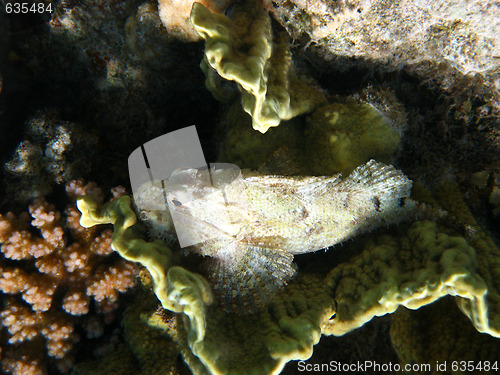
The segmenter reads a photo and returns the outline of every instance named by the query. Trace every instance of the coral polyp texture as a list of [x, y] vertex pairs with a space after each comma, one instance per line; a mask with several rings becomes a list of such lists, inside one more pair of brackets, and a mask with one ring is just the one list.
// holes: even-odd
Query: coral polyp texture
[[[71, 350], [78, 337], [75, 331], [76, 325], [81, 324], [89, 337], [99, 335], [103, 328], [103, 321], [110, 322], [114, 317], [113, 311], [118, 307], [118, 295], [135, 285], [136, 269], [134, 265], [113, 255], [111, 247], [112, 230], [88, 229], [79, 225], [80, 213], [73, 202], [80, 196], [89, 194], [101, 202], [103, 193], [92, 183], [85, 185], [80, 181], [73, 180], [66, 185], [66, 191], [72, 202], [62, 214], [43, 198], [36, 199], [29, 207], [29, 213], [24, 212], [17, 216], [10, 212], [0, 216], [0, 238], [2, 257], [0, 264], [0, 291], [7, 295], [5, 306], [0, 313], [1, 324], [7, 329], [7, 346], [2, 349], [2, 370], [15, 374], [45, 374], [53, 358], [60, 372], [66, 372], [71, 366], [73, 360]], [[113, 191], [117, 196], [123, 193], [123, 189], [119, 188]]]
[[[459, 307], [475, 330], [500, 339], [500, 311], [499, 278], [500, 251], [489, 237], [478, 228], [454, 184], [440, 185], [435, 193], [436, 200], [446, 209], [465, 224], [468, 240], [448, 228], [431, 221], [416, 221], [410, 225], [400, 225], [388, 234], [374, 234], [345, 245], [341, 252], [353, 254], [342, 261], [313, 261], [303, 269], [299, 269], [297, 277], [263, 309], [252, 315], [227, 314], [213, 300], [210, 284], [200, 275], [174, 264], [174, 252], [159, 241], [148, 242], [143, 239], [128, 197], [123, 197], [103, 207], [89, 197], [79, 200], [78, 206], [82, 213], [82, 225], [114, 223], [113, 246], [123, 256], [143, 263], [151, 273], [155, 292], [163, 307], [177, 313], [177, 331], [174, 339], [178, 344], [186, 362], [195, 374], [245, 374], [252, 373], [278, 374], [289, 360], [308, 359], [322, 334], [339, 336], [358, 328], [375, 317], [395, 312], [400, 307], [417, 309], [448, 295], [452, 296]], [[165, 334], [172, 335], [171, 330], [164, 328]]]
[[320, 90], [296, 77], [293, 71], [290, 48], [288, 38], [283, 34], [273, 36], [270, 17], [265, 10], [252, 1], [245, 1], [234, 5], [231, 19], [223, 15], [212, 13], [200, 3], [194, 3], [191, 15], [191, 21], [197, 31], [206, 41], [205, 54], [201, 67], [207, 77], [206, 86], [218, 100], [225, 96], [217, 82], [217, 74], [223, 78], [237, 83], [242, 96], [241, 102], [245, 111], [251, 115], [254, 129], [264, 133], [271, 127], [278, 126], [280, 122], [310, 111], [317, 105], [326, 101]]

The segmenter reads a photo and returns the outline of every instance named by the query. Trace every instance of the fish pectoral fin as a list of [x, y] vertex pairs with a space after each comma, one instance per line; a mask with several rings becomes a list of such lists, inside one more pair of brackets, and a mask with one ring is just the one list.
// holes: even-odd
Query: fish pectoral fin
[[219, 252], [213, 257], [209, 258], [208, 266], [213, 283], [215, 292], [224, 310], [231, 312], [247, 313], [255, 311], [264, 306], [280, 288], [284, 286], [294, 275], [296, 271], [294, 267], [292, 254], [282, 249], [238, 241], [232, 241], [224, 250]]

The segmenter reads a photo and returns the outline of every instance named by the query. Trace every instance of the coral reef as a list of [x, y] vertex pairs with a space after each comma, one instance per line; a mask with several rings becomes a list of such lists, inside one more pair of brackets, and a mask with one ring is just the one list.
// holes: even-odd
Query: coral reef
[[[190, 15], [192, 7], [195, 2], [194, 0], [158, 0], [158, 9], [160, 18], [168, 33], [175, 35], [176, 37], [190, 41], [195, 41], [201, 38], [190, 21]], [[231, 4], [233, 0], [199, 0], [201, 1], [196, 1], [214, 13], [222, 13]]]
[[471, 176], [471, 181], [476, 187], [481, 192], [486, 194], [488, 202], [491, 206], [491, 210], [493, 217], [500, 216], [500, 171], [494, 171], [483, 170], [485, 171], [477, 172]]
[[[255, 132], [251, 125], [252, 121], [251, 117], [242, 109], [240, 103], [234, 102], [226, 112], [223, 124], [226, 130], [224, 135], [224, 139], [220, 144], [220, 150], [218, 156], [218, 161], [223, 162], [227, 161], [239, 166], [242, 169], [247, 168], [253, 170], [257, 170], [272, 164], [277, 150], [282, 150], [286, 155], [285, 157], [289, 159], [296, 154], [296, 150], [301, 146], [300, 141], [302, 133], [301, 128], [301, 123], [295, 119], [288, 121], [282, 121], [280, 126], [271, 128], [263, 135], [259, 132]], [[284, 171], [281, 167], [281, 172], [291, 173], [291, 170]]]
[[349, 0], [337, 2], [318, 1], [313, 4], [302, 0], [285, 1], [281, 0], [274, 0], [273, 14], [290, 33], [297, 38], [306, 33], [313, 41], [318, 43], [333, 55], [354, 57], [387, 62], [390, 66], [417, 65], [425, 61], [437, 66], [443, 64], [451, 67], [466, 75], [470, 72], [483, 74], [491, 77], [492, 83], [497, 79], [499, 65], [495, 58], [500, 52], [500, 44], [497, 36], [500, 31], [500, 23], [497, 16], [500, 11], [498, 3], [492, 0], [486, 2], [462, 0], [456, 1], [443, 0], [438, 2], [425, 0], [401, 2], [397, 4], [380, 0], [372, 2], [364, 0]]
[[18, 202], [23, 204], [29, 200], [48, 194], [52, 189], [52, 185], [66, 182], [76, 177], [88, 174], [92, 166], [92, 160], [96, 159], [94, 150], [97, 144], [97, 139], [86, 131], [82, 125], [62, 120], [57, 112], [51, 111], [44, 111], [36, 114], [26, 125], [26, 139], [20, 142], [11, 160], [4, 165], [7, 171], [7, 194]]
[[[382, 358], [394, 359], [387, 328], [392, 319], [391, 339], [403, 363], [463, 358], [472, 360], [498, 358], [498, 338], [477, 331], [498, 334], [498, 248], [481, 228], [498, 228], [500, 152], [499, 102], [499, 8], [495, 0], [422, 0], [397, 2], [356, 0], [325, 1], [275, 0], [255, 3], [275, 18], [270, 22], [264, 11], [253, 13], [242, 0], [227, 10], [226, 16], [212, 15], [220, 27], [238, 20], [261, 30], [219, 28], [236, 42], [236, 50], [224, 40], [217, 45], [236, 57], [237, 69], [256, 68], [257, 82], [263, 75], [267, 91], [256, 96], [243, 92], [250, 114], [257, 96], [274, 111], [269, 117], [274, 124], [287, 109], [287, 95], [293, 106], [315, 86], [296, 90], [298, 72], [304, 72], [328, 92], [329, 102], [347, 103], [340, 95], [373, 105], [400, 135], [398, 152], [386, 156], [411, 179], [432, 186], [445, 175], [460, 183], [461, 192], [450, 183], [440, 186], [442, 193], [427, 202], [440, 202], [451, 214], [439, 224], [421, 221], [390, 231], [379, 230], [328, 251], [297, 257], [298, 277], [259, 314], [243, 317], [224, 313], [216, 302], [211, 303], [211, 285], [200, 276], [199, 259], [178, 257], [177, 248], [143, 242], [147, 235], [131, 217], [124, 221], [113, 214], [100, 222], [114, 221], [118, 229], [114, 234], [87, 229], [107, 243], [116, 241], [116, 250], [148, 267], [155, 281], [153, 288], [169, 311], [157, 310], [158, 301], [145, 291], [124, 315], [122, 331], [118, 321], [106, 326], [101, 339], [85, 340], [85, 334], [99, 335], [109, 314], [97, 313], [99, 290], [107, 284], [98, 284], [86, 294], [88, 280], [80, 280], [80, 295], [69, 296], [71, 276], [55, 284], [33, 282], [53, 277], [39, 270], [37, 263], [63, 251], [34, 257], [50, 244], [28, 214], [2, 216], [2, 224], [12, 222], [18, 235], [32, 244], [24, 260], [8, 259], [0, 252], [3, 285], [13, 293], [2, 293], [1, 371], [28, 374], [53, 373], [97, 355], [97, 340], [109, 349], [101, 360], [74, 370], [86, 374], [183, 373], [181, 355], [194, 373], [274, 373], [293, 358], [307, 358], [323, 332], [350, 331], [343, 336], [321, 340], [324, 363], [338, 358], [338, 344], [354, 356], [362, 351], [370, 361], [374, 350], [384, 351]], [[207, 65], [208, 78], [197, 68], [204, 51], [201, 43], [184, 43], [195, 27], [186, 23], [192, 1], [147, 0], [51, 1], [54, 13], [13, 15], [0, 11], [0, 144], [2, 213], [26, 206], [26, 199], [50, 191], [61, 214], [56, 226], [64, 229], [63, 248], [70, 251], [77, 241], [66, 223], [60, 187], [48, 185], [78, 176], [98, 181], [107, 188], [128, 181], [126, 158], [137, 145], [181, 127], [196, 123], [207, 161], [220, 160], [255, 169], [270, 162], [278, 168], [264, 167], [265, 174], [311, 174], [311, 164], [321, 176], [333, 163], [321, 129], [300, 115], [260, 134], [249, 127], [254, 120], [234, 105], [229, 111], [202, 88], [206, 77], [217, 98], [235, 100], [235, 94], [243, 85], [222, 79]], [[373, 315], [393, 311], [400, 302], [412, 308], [425, 304], [416, 312], [400, 306], [395, 312], [369, 322], [382, 322], [380, 330], [355, 343], [348, 336], [364, 335], [366, 326], [353, 330]], [[30, 123], [47, 121], [67, 129], [41, 136], [29, 134]], [[107, 268], [120, 262], [118, 254], [100, 255], [88, 252], [87, 261]], [[371, 100], [392, 92], [407, 114], [408, 127], [393, 115], [404, 113], [389, 102]], [[4, 162], [12, 167], [25, 165], [31, 177], [20, 180], [5, 172]], [[59, 263], [65, 275], [84, 273], [76, 267], [71, 273], [65, 264], [79, 265], [81, 252]], [[204, 3], [211, 13], [218, 13], [230, 2], [216, 0]], [[476, 171], [487, 171], [479, 189], [468, 181]], [[21, 142], [34, 157], [11, 159]], [[382, 94], [361, 92], [369, 85], [383, 85]], [[90, 311], [78, 317], [63, 310], [63, 300], [68, 311]], [[463, 294], [444, 297], [434, 304], [424, 305], [446, 293]], [[255, 45], [263, 46], [264, 53], [251, 54]], [[251, 35], [265, 39], [251, 46]], [[460, 203], [465, 198], [475, 217]], [[61, 360], [48, 354], [66, 353]], [[78, 133], [91, 147], [78, 142]], [[378, 306], [377, 296], [383, 298], [385, 306]], [[311, 132], [307, 149], [305, 131]], [[289, 32], [291, 44], [279, 24]], [[366, 152], [360, 146], [355, 155]]]
[[240, 109], [236, 103], [231, 106], [226, 113], [221, 126], [225, 132], [223, 141], [220, 145], [219, 161], [234, 163], [242, 168], [247, 168], [277, 174], [322, 175], [332, 175], [341, 171], [346, 175], [359, 165], [363, 164], [372, 159], [390, 163], [397, 157], [401, 141], [407, 124], [405, 111], [390, 90], [379, 87], [368, 87], [355, 95], [344, 98], [335, 98], [339, 101], [316, 108], [305, 120], [297, 118], [283, 122], [279, 127], [271, 128], [263, 135], [247, 129], [251, 121], [250, 117]]
[[[68, 178], [84, 178], [98, 181], [106, 189], [128, 180], [127, 165], [123, 162], [137, 145], [185, 124], [203, 125], [210, 122], [217, 109], [216, 102], [206, 90], [199, 90], [203, 85], [204, 77], [198, 66], [201, 55], [200, 45], [181, 43], [167, 33], [160, 19], [156, 2], [137, 0], [91, 0], [84, 3], [71, 1], [58, 1], [51, 4], [54, 12], [32, 17], [9, 18], [11, 24], [4, 34], [3, 21], [7, 16], [4, 11], [0, 16], [1, 42], [6, 41], [6, 50], [0, 49], [0, 69], [4, 82], [0, 101], [2, 125], [6, 135], [0, 139], [3, 165], [23, 140], [41, 147], [43, 152], [48, 141], [37, 142], [29, 132], [30, 123], [44, 121], [42, 117], [55, 112], [59, 117], [47, 116], [54, 126], [68, 125], [71, 131], [83, 130], [89, 143], [96, 141], [91, 148], [78, 143], [78, 147], [68, 147], [63, 155], [76, 164], [80, 160], [87, 162], [78, 174], [73, 174]], [[2, 211], [19, 210], [29, 202], [20, 202], [16, 206], [3, 203]], [[200, 100], [198, 107], [205, 114], [190, 110], [193, 102]], [[6, 186], [2, 183], [0, 190], [2, 197], [6, 196]], [[44, 192], [49, 189], [46, 182], [52, 178], [43, 178]], [[12, 196], [30, 195], [21, 190]], [[47, 175], [43, 170], [36, 173], [41, 176]], [[32, 180], [34, 185], [43, 183]]]
[[317, 1], [313, 4], [303, 0], [295, 0], [288, 2], [281, 0], [274, 0], [272, 5], [276, 5], [273, 13], [278, 20], [285, 26], [291, 35], [296, 38], [305, 32], [311, 39], [315, 41], [328, 36], [339, 28], [344, 22], [348, 22], [350, 19], [358, 17], [361, 12], [365, 11], [370, 2], [365, 0], [344, 0], [335, 2], [321, 1]]
[[413, 177], [422, 178], [429, 184], [444, 174], [452, 173], [461, 179], [481, 169], [499, 166], [500, 105], [499, 77], [500, 67], [498, 60], [500, 24], [498, 20], [499, 7], [495, 1], [463, 1], [455, 2], [447, 0], [431, 1], [424, 0], [398, 2], [350, 0], [332, 2], [326, 1], [307, 2], [300, 0], [287, 1], [275, 0], [269, 8], [271, 13], [289, 32], [298, 46], [294, 51], [295, 62], [301, 57], [311, 63], [318, 72], [317, 83], [333, 92], [356, 92], [368, 83], [382, 83], [394, 90], [399, 100], [405, 105], [409, 122], [408, 129], [402, 142], [404, 151], [397, 163]]
[[[141, 226], [137, 224], [137, 217], [131, 205], [131, 200], [129, 196], [124, 196], [103, 206], [89, 195], [83, 197], [77, 201], [78, 208], [82, 213], [80, 224], [87, 228], [99, 224], [113, 224], [115, 228], [111, 245], [124, 258], [133, 261], [139, 262], [147, 268], [153, 280], [153, 289], [164, 308], [177, 312], [186, 311], [186, 315], [191, 316], [196, 320], [196, 312], [205, 310], [205, 305], [212, 302], [212, 293], [208, 284], [200, 275], [193, 274], [180, 267], [172, 266], [173, 255], [170, 249], [159, 240], [150, 243], [140, 237], [144, 234]], [[196, 328], [201, 330], [204, 323], [200, 319]]]
[[[162, 309], [157, 309], [157, 300], [149, 288], [144, 291], [134, 303], [125, 310], [122, 322], [126, 343], [119, 342], [109, 348], [98, 360], [80, 364], [76, 366], [73, 372], [74, 375], [106, 375], [111, 373], [119, 375], [139, 374], [144, 375], [189, 374], [189, 370], [181, 361], [177, 361], [180, 352], [176, 343], [176, 320], [174, 314]], [[170, 334], [166, 336], [165, 332], [169, 330]]]
[[[392, 317], [392, 322], [390, 330], [393, 345], [397, 352], [400, 359], [403, 364], [443, 363], [447, 360], [449, 373], [487, 373], [492, 370], [496, 360], [500, 355], [500, 346], [498, 340], [488, 335], [480, 334], [472, 327], [466, 317], [460, 313], [451, 299], [445, 298], [435, 303], [424, 307], [414, 312], [404, 308], [398, 309]], [[468, 367], [467, 371], [463, 371], [463, 360], [470, 365], [474, 363], [473, 368]], [[436, 367], [432, 366], [429, 374], [440, 374]], [[454, 360], [460, 367], [454, 371], [451, 366]]]
[[[113, 257], [111, 246], [111, 229], [100, 230], [83, 228], [79, 223], [80, 215], [73, 200], [83, 195], [90, 195], [102, 202], [102, 192], [92, 183], [85, 185], [80, 181], [73, 180], [66, 185], [67, 194], [73, 201], [67, 208], [64, 216], [41, 197], [30, 204], [29, 213], [0, 215], [0, 240], [3, 257], [1, 262], [0, 291], [8, 295], [5, 308], [0, 313], [1, 324], [6, 328], [8, 346], [3, 348], [2, 363], [3, 370], [15, 374], [46, 374], [48, 363], [54, 358], [60, 371], [65, 373], [72, 365], [73, 357], [71, 350], [78, 337], [75, 331], [75, 325], [81, 324], [89, 337], [102, 334], [102, 319], [108, 323], [114, 319], [113, 311], [118, 307], [118, 294], [129, 290], [135, 283], [136, 268], [125, 260]], [[114, 190], [115, 198], [125, 193], [122, 187]], [[92, 319], [90, 313], [99, 313]]]
[[297, 78], [291, 65], [291, 55], [288, 39], [283, 33], [273, 37], [270, 19], [266, 11], [252, 1], [246, 1], [234, 5], [231, 19], [219, 14], [213, 14], [201, 4], [194, 3], [191, 15], [191, 21], [199, 34], [206, 40], [205, 56], [200, 66], [207, 76], [206, 85], [218, 100], [224, 96], [217, 84], [215, 70], [220, 77], [237, 83], [242, 95], [242, 103], [244, 110], [252, 116], [253, 128], [264, 134], [270, 127], [278, 126], [280, 122], [310, 111], [317, 105], [325, 101], [323, 94], [313, 86]]
[[308, 126], [305, 132], [305, 143], [306, 157], [312, 174], [324, 174], [329, 175], [339, 172], [349, 173], [355, 168], [371, 159], [388, 162], [398, 148], [401, 136], [396, 128], [374, 108], [368, 104], [362, 103], [351, 102], [343, 103], [333, 103], [316, 109], [307, 119]]
[[[170, 263], [173, 258], [172, 251], [159, 242], [148, 243], [141, 239], [129, 198], [123, 197], [102, 208], [90, 197], [84, 197], [77, 202], [82, 214], [82, 225], [115, 223], [113, 246], [122, 256], [142, 262], [152, 275], [155, 293], [164, 307], [179, 314], [177, 334], [182, 353], [193, 372], [218, 374], [243, 372], [278, 373], [288, 361], [295, 359], [308, 359], [321, 334], [342, 335], [362, 325], [374, 317], [394, 312], [399, 306], [415, 309], [429, 304], [447, 295], [452, 295], [459, 307], [478, 331], [500, 338], [500, 327], [498, 271], [500, 251], [486, 235], [470, 224], [466, 229], [471, 235], [470, 244], [463, 238], [431, 221], [418, 221], [409, 226], [400, 226], [390, 234], [371, 236], [343, 247], [343, 253], [358, 254], [329, 269], [328, 262], [313, 263], [299, 272], [298, 277], [264, 309], [257, 314], [242, 316], [224, 313], [217, 304], [212, 304], [211, 289], [201, 276]], [[436, 199], [459, 219], [466, 223], [471, 221], [471, 215], [462, 203], [454, 185], [444, 184], [436, 193]]]

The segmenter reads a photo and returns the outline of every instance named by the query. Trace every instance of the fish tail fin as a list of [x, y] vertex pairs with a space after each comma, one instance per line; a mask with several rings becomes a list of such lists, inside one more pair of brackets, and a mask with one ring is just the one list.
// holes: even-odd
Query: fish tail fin
[[281, 249], [259, 245], [250, 244], [237, 241], [232, 241], [226, 249], [215, 257], [209, 259], [208, 267], [214, 286], [215, 293], [225, 311], [239, 313], [251, 313], [263, 307], [281, 287], [285, 285], [295, 274], [295, 269], [293, 265], [293, 255]]

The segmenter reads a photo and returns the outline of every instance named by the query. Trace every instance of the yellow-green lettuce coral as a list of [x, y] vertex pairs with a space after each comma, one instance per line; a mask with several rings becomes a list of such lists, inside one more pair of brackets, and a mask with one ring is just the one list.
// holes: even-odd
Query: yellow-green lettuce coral
[[80, 222], [83, 227], [98, 224], [110, 223], [114, 225], [114, 231], [112, 239], [112, 248], [127, 260], [139, 262], [147, 268], [153, 280], [153, 290], [164, 308], [176, 312], [182, 312], [190, 321], [190, 338], [193, 344], [203, 339], [205, 328], [204, 312], [206, 308], [213, 300], [212, 292], [206, 280], [199, 275], [190, 272], [181, 267], [171, 265], [173, 256], [171, 250], [160, 241], [148, 242], [142, 238], [141, 228], [137, 223], [137, 218], [131, 206], [130, 196], [124, 196], [109, 203], [103, 207], [99, 207], [91, 197], [87, 196], [77, 201], [78, 207], [82, 213]]
[[264, 133], [271, 127], [278, 126], [281, 120], [286, 120], [303, 113], [310, 112], [316, 105], [325, 101], [323, 94], [316, 88], [298, 79], [292, 71], [288, 38], [283, 34], [273, 38], [270, 18], [266, 11], [254, 1], [245, 1], [234, 4], [232, 11], [232, 19], [220, 14], [213, 14], [200, 3], [194, 3], [191, 14], [191, 21], [197, 31], [206, 41], [205, 54], [201, 67], [207, 77], [206, 85], [218, 100], [223, 96], [217, 84], [213, 69], [224, 79], [237, 82], [241, 92], [243, 109], [252, 116], [254, 129]]
[[[417, 221], [410, 225], [403, 225], [393, 230], [391, 235], [372, 235], [344, 246], [342, 252], [357, 254], [339, 263], [324, 262], [312, 263], [299, 272], [297, 277], [262, 310], [252, 315], [227, 314], [215, 303], [211, 303], [211, 289], [203, 277], [178, 266], [171, 266], [172, 252], [159, 242], [149, 243], [143, 240], [140, 233], [134, 226], [135, 221], [129, 199], [122, 198], [101, 209], [88, 198], [79, 202], [85, 224], [109, 222], [115, 224], [114, 248], [128, 259], [134, 259], [145, 264], [152, 274], [155, 292], [164, 307], [178, 314], [177, 339], [185, 359], [194, 373], [231, 374], [274, 374], [279, 372], [289, 360], [308, 359], [321, 334], [342, 335], [362, 325], [374, 317], [394, 312], [401, 305], [414, 310], [450, 294], [476, 329], [495, 337], [500, 337], [500, 303], [498, 269], [500, 250], [479, 230], [469, 241], [432, 221]], [[456, 216], [462, 220], [471, 215], [466, 212]]]
[[297, 171], [302, 175], [331, 175], [341, 172], [346, 176], [358, 166], [372, 159], [389, 163], [399, 147], [402, 131], [391, 121], [369, 103], [360, 103], [351, 97], [342, 102], [331, 103], [317, 108], [306, 118], [305, 124], [298, 118], [283, 122], [279, 127], [270, 129], [264, 134], [257, 133], [249, 127], [250, 117], [235, 103], [227, 110], [224, 120], [226, 135], [220, 146], [219, 161], [230, 162], [243, 168], [262, 169], [273, 163], [277, 151], [284, 151], [283, 165], [270, 173], [290, 174]]
[[[402, 365], [410, 364], [432, 364], [426, 372], [420, 365], [421, 371], [414, 371], [413, 374], [443, 374], [446, 367], [446, 373], [466, 374], [471, 373], [490, 373], [495, 365], [495, 360], [500, 357], [500, 346], [497, 338], [477, 332], [466, 317], [459, 311], [451, 297], [446, 297], [430, 305], [423, 307], [417, 311], [412, 311], [402, 308], [398, 309], [391, 317], [390, 335], [393, 346], [399, 357]], [[436, 367], [437, 362], [442, 366]], [[415, 365], [414, 369], [420, 368]]]

